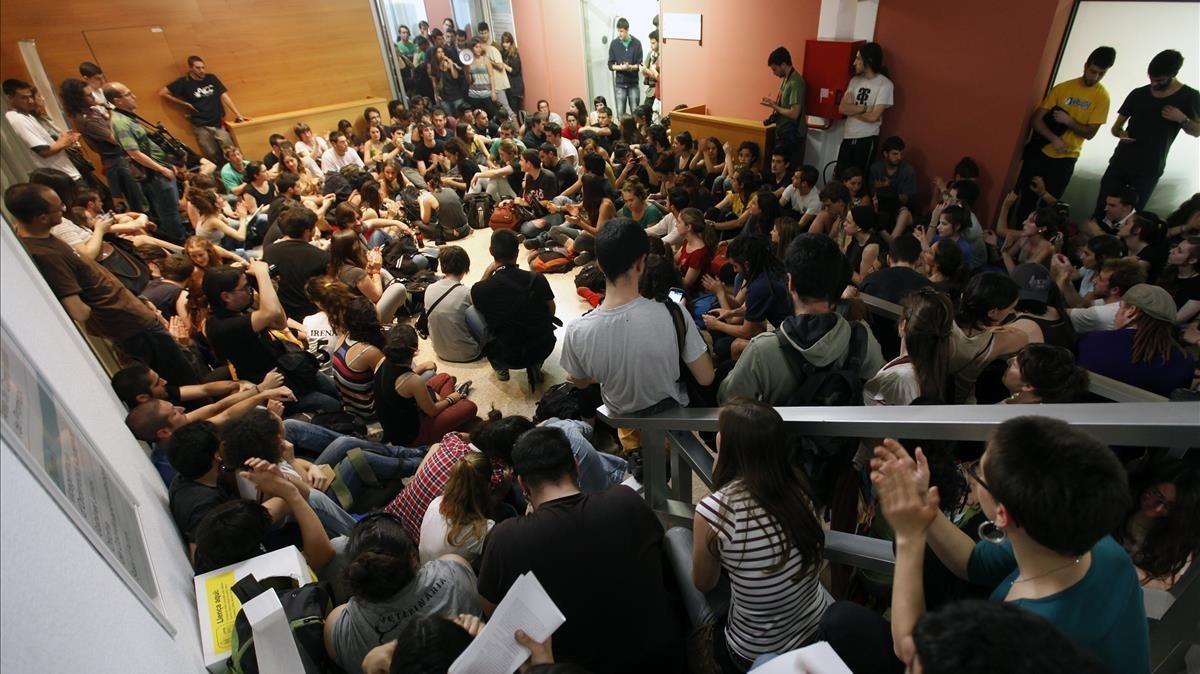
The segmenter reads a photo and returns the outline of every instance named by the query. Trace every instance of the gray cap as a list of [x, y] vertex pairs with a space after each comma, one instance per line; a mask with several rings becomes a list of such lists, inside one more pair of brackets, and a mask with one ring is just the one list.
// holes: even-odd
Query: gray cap
[[1011, 273], [1011, 279], [1020, 287], [1018, 300], [1033, 300], [1045, 304], [1049, 302], [1050, 287], [1053, 283], [1050, 273], [1044, 266], [1034, 263], [1024, 263], [1015, 267]]
[[1146, 283], [1142, 283], [1133, 286], [1122, 295], [1121, 301], [1137, 308], [1142, 312], [1155, 319], [1173, 324], [1176, 320], [1177, 312], [1176, 304], [1167, 291], [1159, 286]]

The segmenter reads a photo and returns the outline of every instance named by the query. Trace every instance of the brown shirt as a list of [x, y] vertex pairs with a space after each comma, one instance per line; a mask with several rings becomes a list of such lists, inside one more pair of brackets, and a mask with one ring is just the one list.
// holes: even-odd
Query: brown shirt
[[94, 261], [80, 257], [70, 246], [53, 236], [43, 238], [21, 238], [22, 242], [55, 295], [60, 299], [76, 295], [92, 309], [86, 325], [88, 332], [94, 335], [120, 341], [160, 324], [155, 314], [140, 300], [129, 291], [106, 269]]

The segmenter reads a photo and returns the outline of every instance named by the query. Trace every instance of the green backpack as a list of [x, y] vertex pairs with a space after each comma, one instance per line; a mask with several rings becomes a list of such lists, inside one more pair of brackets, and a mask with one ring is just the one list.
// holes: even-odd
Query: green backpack
[[[296, 588], [290, 587], [296, 581], [289, 577], [264, 579], [261, 583], [251, 574], [233, 586], [232, 590], [242, 605], [266, 591], [276, 592], [289, 622], [304, 669], [304, 674], [318, 674], [334, 671], [324, 646], [324, 620], [333, 608], [333, 601], [323, 583], [313, 583]], [[252, 629], [243, 612], [239, 609], [233, 628], [231, 654], [226, 664], [230, 674], [255, 674], [259, 671]]]

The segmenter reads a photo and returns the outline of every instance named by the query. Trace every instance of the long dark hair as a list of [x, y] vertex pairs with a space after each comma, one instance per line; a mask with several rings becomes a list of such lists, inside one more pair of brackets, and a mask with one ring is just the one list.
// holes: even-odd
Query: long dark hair
[[84, 80], [76, 78], [67, 78], [60, 84], [60, 95], [65, 111], [69, 117], [75, 117], [83, 115], [95, 102], [86, 90], [89, 85]]
[[405, 531], [399, 519], [389, 513], [379, 512], [368, 516], [357, 524], [350, 534], [347, 549], [348, 562], [343, 570], [342, 579], [347, 595], [373, 602], [384, 601], [409, 584], [416, 576], [416, 547]]
[[888, 75], [888, 70], [883, 63], [883, 54], [881, 46], [875, 42], [867, 42], [860, 47], [859, 53], [865, 65], [873, 72], [886, 76]]
[[959, 326], [964, 329], [979, 329], [990, 325], [989, 311], [1006, 308], [1015, 304], [1019, 294], [1019, 288], [1011, 278], [998, 272], [984, 272], [971, 278], [963, 292], [956, 318]]
[[811, 488], [802, 472], [792, 462], [789, 453], [781, 450], [788, 444], [783, 420], [775, 409], [761, 402], [744, 399], [734, 399], [721, 408], [718, 424], [721, 439], [718, 458], [713, 473], [713, 490], [740, 491], [747, 493], [779, 526], [777, 536], [766, 541], [776, 557], [769, 571], [778, 571], [785, 566], [795, 550], [801, 557], [800, 577], [816, 574], [822, 560], [824, 544], [824, 532], [814, 508], [814, 499]]
[[747, 285], [763, 273], [774, 275], [783, 275], [783, 264], [774, 254], [771, 241], [765, 236], [757, 233], [752, 233], [737, 237], [729, 244], [728, 253], [729, 259], [735, 261], [744, 268], [744, 280]]
[[327, 269], [327, 273], [331, 276], [337, 277], [341, 270], [342, 266], [348, 264], [365, 270], [367, 264], [367, 258], [358, 233], [351, 229], [347, 229], [335, 233], [331, 238], [329, 253], [330, 257]]
[[582, 177], [582, 193], [581, 206], [583, 211], [587, 214], [590, 223], [593, 227], [598, 226], [599, 212], [605, 196], [604, 185], [605, 179], [601, 176], [590, 173], [585, 173]]
[[1175, 484], [1178, 499], [1172, 506], [1169, 515], [1147, 531], [1141, 546], [1132, 556], [1135, 565], [1147, 572], [1148, 580], [1172, 578], [1180, 572], [1189, 559], [1200, 557], [1200, 521], [1194, 514], [1200, 511], [1200, 471], [1196, 466], [1180, 460], [1171, 460], [1148, 467], [1131, 479], [1133, 502], [1124, 526], [1117, 533], [1117, 538], [1123, 542], [1129, 542], [1128, 519], [1141, 508], [1141, 494], [1163, 483]]
[[571, 99], [570, 103], [577, 114], [577, 120], [581, 126], [587, 126], [588, 113], [586, 104], [581, 98], [578, 97]]
[[343, 326], [349, 338], [356, 341], [370, 344], [382, 350], [386, 346], [386, 342], [374, 303], [365, 297], [356, 296], [345, 308], [342, 318]]
[[904, 335], [906, 350], [917, 376], [921, 397], [946, 401], [946, 386], [951, 348], [950, 339], [954, 316], [953, 304], [948, 296], [931, 288], [924, 288], [907, 295], [902, 301], [904, 325]]

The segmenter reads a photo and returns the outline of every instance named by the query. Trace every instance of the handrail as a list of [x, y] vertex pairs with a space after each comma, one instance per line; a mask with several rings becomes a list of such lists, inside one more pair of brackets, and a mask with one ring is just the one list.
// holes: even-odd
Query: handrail
[[[1115, 402], [1168, 402], [1168, 398], [1114, 379], [1092, 372], [1088, 370], [1089, 380], [1088, 389], [1090, 393]], [[893, 320], [898, 320], [902, 314], [903, 308], [899, 305], [877, 297], [860, 293], [857, 297], [863, 301], [871, 313]]]
[[[1168, 447], [1187, 447], [1195, 444], [1200, 435], [1200, 402], [1167, 402], [1154, 404], [1134, 403], [1123, 405], [1092, 403], [1037, 405], [957, 405], [846, 407], [776, 407], [790, 429], [810, 435], [837, 437], [888, 437], [968, 441], [986, 439], [998, 424], [1012, 418], [1028, 415], [1041, 415], [1060, 419], [1108, 444]], [[677, 408], [650, 416], [616, 415], [603, 406], [597, 412], [612, 426], [659, 431], [716, 431], [719, 409], [715, 408]]]

